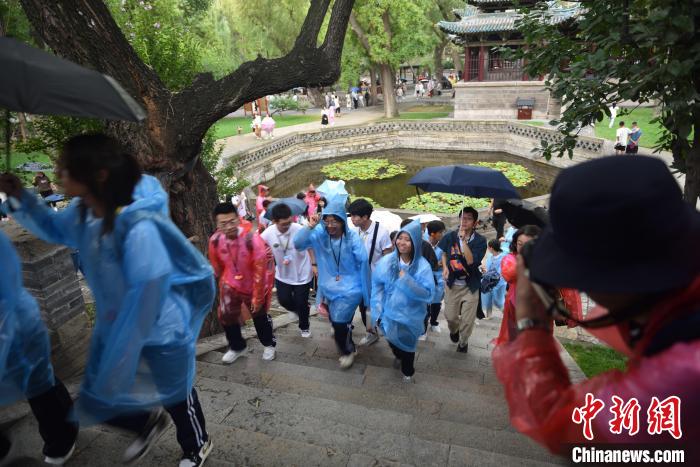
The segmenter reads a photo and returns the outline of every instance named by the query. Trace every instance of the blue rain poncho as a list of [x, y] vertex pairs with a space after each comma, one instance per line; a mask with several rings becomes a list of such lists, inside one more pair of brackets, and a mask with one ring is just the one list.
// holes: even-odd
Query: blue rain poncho
[[167, 406], [185, 400], [191, 391], [195, 373], [195, 345], [202, 323], [214, 300], [215, 289], [212, 269], [201, 253], [190, 243], [165, 214], [167, 210], [167, 195], [156, 179], [144, 175], [134, 191], [134, 201], [121, 209], [115, 220], [114, 232], [102, 235], [102, 220], [94, 217], [76, 198], [64, 211], [54, 212], [36, 197], [24, 190], [18, 208], [12, 214], [16, 220], [33, 233], [48, 242], [60, 243], [79, 250], [83, 272], [95, 298], [96, 316], [88, 360], [79, 402], [83, 422], [100, 421], [133, 411], [143, 410], [159, 405]]
[[[421, 256], [421, 229], [418, 221], [413, 221], [398, 232], [397, 237], [403, 232], [408, 233], [412, 240], [414, 256], [411, 262], [407, 267], [400, 264], [398, 249], [382, 258], [378, 263], [372, 276], [371, 323], [375, 323], [380, 320], [379, 324], [387, 340], [400, 349], [409, 352], [415, 352], [419, 335], [424, 334], [424, 320], [427, 311], [426, 306], [431, 302], [435, 289], [433, 271], [428, 262]], [[406, 268], [403, 277], [399, 277], [399, 268]]]
[[23, 398], [33, 398], [51, 389], [55, 383], [54, 373], [50, 358], [51, 350], [48, 334], [35, 299], [22, 286], [21, 266], [17, 255], [12, 245], [5, 235], [0, 232], [0, 313], [0, 405], [6, 405]]
[[[357, 233], [348, 227], [345, 204], [348, 195], [337, 195], [328, 199], [328, 203], [322, 212], [322, 216], [334, 215], [344, 223], [344, 233], [341, 240], [331, 240], [324, 223], [320, 222], [313, 230], [305, 227], [296, 234], [294, 240], [295, 249], [302, 251], [313, 247], [318, 269], [318, 298], [328, 301], [331, 321], [337, 323], [348, 323], [352, 321], [356, 309], [362, 301], [369, 304], [370, 280], [370, 270], [366, 248]], [[340, 280], [335, 280], [338, 275]]]
[[435, 245], [433, 248], [438, 262], [439, 268], [438, 266], [437, 271], [433, 270], [434, 281], [435, 285], [435, 290], [432, 297], [431, 302], [433, 304], [437, 303], [441, 303], [444, 296], [444, 288], [445, 284], [442, 272], [442, 260], [443, 250], [439, 246]]

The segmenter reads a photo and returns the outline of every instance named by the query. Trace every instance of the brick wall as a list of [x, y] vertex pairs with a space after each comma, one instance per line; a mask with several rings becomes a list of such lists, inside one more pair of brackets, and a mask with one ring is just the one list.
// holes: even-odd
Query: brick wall
[[533, 98], [535, 102], [532, 112], [532, 118], [548, 120], [558, 118], [561, 110], [559, 101], [551, 97], [543, 82], [536, 81], [532, 82], [515, 81], [511, 82], [479, 82], [457, 83], [455, 87], [454, 114], [455, 119], [476, 120], [511, 120], [517, 118], [517, 112], [516, 99], [521, 98]]
[[33, 236], [12, 221], [2, 223], [2, 228], [14, 245], [22, 262], [22, 267], [24, 286], [37, 300], [44, 320], [48, 328], [52, 346], [52, 358], [57, 375], [62, 379], [66, 379], [81, 372], [84, 367], [91, 331], [91, 327], [85, 311], [85, 304], [69, 251], [66, 247], [46, 243]]

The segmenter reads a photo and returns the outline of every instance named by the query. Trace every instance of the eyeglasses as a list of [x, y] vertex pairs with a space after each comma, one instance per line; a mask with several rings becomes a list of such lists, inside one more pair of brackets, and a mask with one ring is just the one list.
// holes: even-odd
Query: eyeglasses
[[219, 229], [223, 229], [229, 227], [233, 227], [238, 226], [240, 222], [238, 218], [234, 218], [227, 221], [217, 223], [217, 228]]
[[335, 219], [324, 219], [323, 222], [324, 222], [326, 226], [337, 226], [342, 225], [340, 224], [342, 223]]

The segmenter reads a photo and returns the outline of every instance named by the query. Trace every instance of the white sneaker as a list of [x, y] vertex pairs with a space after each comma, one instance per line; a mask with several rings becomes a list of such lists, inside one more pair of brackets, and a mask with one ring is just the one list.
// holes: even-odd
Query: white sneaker
[[420, 336], [419, 335], [418, 341], [426, 341], [427, 339], [427, 333], [425, 333]]
[[276, 355], [276, 351], [275, 347], [270, 346], [268, 347], [264, 347], [264, 349], [262, 357], [263, 360], [268, 361], [274, 360]]
[[430, 330], [435, 333], [441, 333], [441, 329], [440, 325], [431, 325], [431, 326]]
[[413, 383], [413, 377], [411, 376], [403, 376], [403, 379], [402, 379], [404, 383]]
[[309, 338], [311, 337], [311, 333], [310, 330], [302, 330], [301, 333], [301, 337], [304, 338]]
[[346, 369], [350, 368], [353, 364], [354, 363], [355, 353], [351, 353], [351, 354], [341, 356], [339, 359], [341, 369]]
[[212, 450], [213, 446], [211, 439], [210, 439], [200, 448], [199, 452], [193, 452], [184, 454], [179, 464], [179, 467], [199, 467], [203, 465], [206, 459]]
[[379, 337], [374, 333], [368, 333], [360, 340], [359, 345], [364, 346], [368, 346], [378, 341]]
[[62, 465], [66, 463], [72, 456], [75, 450], [76, 445], [75, 442], [67, 454], [61, 457], [53, 457], [45, 456], [44, 462], [48, 464], [57, 465]]
[[241, 351], [235, 351], [230, 349], [223, 355], [222, 360], [222, 362], [226, 364], [231, 364], [243, 355], [245, 351], [245, 349]]

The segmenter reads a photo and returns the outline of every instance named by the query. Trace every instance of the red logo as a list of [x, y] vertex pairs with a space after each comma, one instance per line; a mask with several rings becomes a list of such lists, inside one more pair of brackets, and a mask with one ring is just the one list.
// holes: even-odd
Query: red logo
[[680, 439], [682, 435], [680, 423], [680, 415], [681, 401], [679, 397], [675, 396], [670, 396], [661, 401], [656, 397], [652, 397], [651, 403], [647, 411], [648, 421], [648, 432], [650, 435], [659, 434], [667, 430], [675, 439]]
[[613, 419], [609, 421], [610, 432], [614, 434], [622, 434], [622, 429], [626, 429], [630, 435], [634, 435], [638, 433], [639, 429], [639, 415], [641, 407], [637, 399], [636, 398], [632, 398], [623, 405], [624, 400], [617, 396], [612, 396], [613, 405], [610, 409], [610, 412], [614, 415]]
[[572, 413], [572, 418], [573, 422], [579, 424], [583, 423], [583, 434], [586, 439], [591, 440], [594, 438], [592, 430], [592, 421], [596, 416], [604, 407], [604, 403], [600, 400], [595, 398], [592, 393], [587, 393], [585, 397], [586, 401], [584, 406], [575, 408]]

